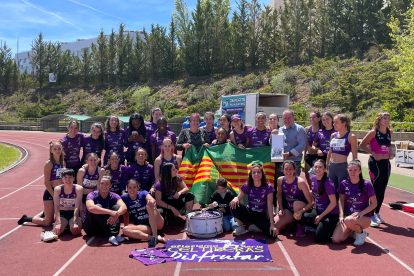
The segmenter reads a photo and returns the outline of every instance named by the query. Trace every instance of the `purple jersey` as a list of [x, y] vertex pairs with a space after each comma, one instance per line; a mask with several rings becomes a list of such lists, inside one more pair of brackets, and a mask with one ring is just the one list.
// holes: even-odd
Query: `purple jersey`
[[164, 253], [168, 250], [164, 247], [156, 247], [154, 248], [140, 249], [132, 250], [129, 256], [131, 258], [133, 258], [141, 262], [146, 266], [151, 265], [169, 262], [176, 260], [174, 259], [176, 258], [170, 257]]
[[[327, 177], [324, 184], [325, 186], [325, 193], [321, 195], [318, 195], [318, 191], [319, 185], [323, 185], [317, 179], [315, 175], [314, 175], [311, 180], [312, 192], [314, 197], [315, 203], [316, 208], [320, 214], [324, 212], [329, 205], [330, 203], [329, 195], [335, 195], [335, 187], [332, 181]], [[337, 206], [328, 214], [338, 214], [338, 206]]]
[[283, 177], [282, 186], [283, 195], [286, 200], [287, 206], [283, 206], [283, 208], [288, 209], [293, 215], [293, 203], [296, 201], [302, 201], [306, 203], [307, 203], [306, 197], [304, 196], [303, 191], [299, 189], [298, 184], [298, 177], [295, 177], [295, 179], [292, 183], [288, 184], [286, 181], [286, 177]]
[[125, 129], [126, 136], [125, 145], [127, 148], [127, 152], [126, 150], [125, 157], [128, 159], [134, 157], [135, 153], [136, 150], [141, 147], [147, 150], [148, 149], [146, 145], [150, 140], [151, 133], [151, 129], [146, 127], [146, 133], [145, 137], [144, 137], [147, 142], [144, 144], [141, 142], [137, 140], [133, 140], [132, 142], [128, 142], [129, 134], [129, 127], [127, 127], [126, 131]]
[[[118, 165], [118, 168], [115, 170], [110, 169], [110, 173], [112, 178], [111, 184], [112, 182], [112, 188], [111, 186], [110, 192], [114, 192], [115, 193], [120, 194], [122, 190], [122, 184], [123, 176], [127, 168], [127, 166], [123, 165]], [[108, 165], [105, 169], [107, 170], [107, 167], [109, 171], [109, 169]]]
[[[151, 130], [150, 136], [155, 133], [155, 132], [158, 128], [157, 124], [152, 122], [145, 122], [145, 126]], [[167, 131], [170, 131], [171, 130], [169, 125], [167, 123]]]
[[[111, 209], [121, 198], [120, 196], [114, 193], [110, 192], [106, 198], [102, 198], [99, 192], [100, 191], [94, 191], [90, 193], [87, 196], [86, 200], [93, 200], [94, 204], [99, 204], [105, 209]], [[89, 212], [88, 209], [86, 210], [85, 219]]]
[[126, 131], [122, 129], [118, 132], [110, 132], [105, 131], [104, 133], [105, 137], [105, 152], [104, 161], [105, 165], [108, 162], [109, 156], [112, 152], [116, 152], [119, 156], [120, 160], [120, 164], [124, 162], [124, 145], [125, 141], [127, 138], [125, 132]]
[[63, 184], [59, 186], [61, 187], [60, 201], [59, 204], [60, 208], [65, 208], [74, 209], [75, 207], [75, 201], [77, 196], [76, 191], [76, 184], [73, 184], [73, 188], [70, 194], [66, 194], [64, 190], [64, 184]]
[[314, 142], [318, 143], [319, 149], [324, 153], [322, 154], [327, 155], [329, 151], [330, 147], [330, 138], [331, 136], [335, 131], [333, 127], [331, 130], [320, 129], [317, 133], [314, 138]]
[[101, 158], [102, 149], [100, 145], [100, 141], [98, 140], [93, 139], [91, 135], [90, 136], [84, 135], [82, 144], [83, 150], [82, 164], [84, 164], [86, 159], [86, 156], [90, 153], [96, 153], [98, 156], [98, 158]]
[[52, 168], [50, 177], [50, 181], [53, 181], [58, 179], [62, 179], [61, 173], [62, 173], [66, 166], [58, 164], [53, 164], [53, 168]]
[[[162, 198], [165, 198], [169, 200], [173, 200], [174, 198], [175, 193], [177, 193], [177, 188], [174, 189], [170, 191], [170, 192], [166, 194], [162, 194]], [[156, 191], [161, 191], [159, 192], [163, 193], [163, 185], [161, 181], [161, 180], [155, 184], [154, 189]], [[182, 178], [178, 175], [176, 176], [179, 178], [179, 182], [183, 181], [182, 180]]]
[[214, 126], [213, 129], [209, 132], [207, 131], [206, 126], [203, 126], [202, 129], [204, 129], [207, 133], [209, 137], [211, 142], [216, 139], [216, 130]]
[[151, 187], [155, 180], [154, 170], [152, 165], [151, 164], [145, 165], [142, 166], [136, 163], [134, 163], [127, 167], [127, 168], [124, 174], [122, 184], [122, 190], [125, 190], [126, 184], [128, 180], [133, 179], [137, 180], [140, 185], [141, 190], [146, 190], [148, 191]]
[[98, 184], [100, 167], [97, 167], [94, 173], [91, 175], [88, 170], [85, 170], [85, 174], [83, 178], [83, 188], [86, 189], [93, 190], [97, 188]]
[[310, 146], [311, 147], [313, 143], [315, 137], [318, 132], [319, 131], [313, 132], [312, 131], [312, 126], [310, 126], [308, 130], [307, 135], [308, 146]]
[[250, 141], [250, 148], [254, 148], [258, 147], [269, 146], [269, 140], [271, 132], [271, 130], [266, 128], [266, 129], [260, 131], [255, 127], [254, 127], [247, 130], [246, 135], [249, 139]]
[[155, 146], [156, 152], [156, 156], [154, 157], [158, 157], [160, 155], [161, 151], [161, 147], [164, 139], [168, 137], [171, 138], [173, 145], [175, 145], [177, 139], [175, 133], [171, 132], [172, 131], [167, 131], [167, 133], [162, 134], [158, 132], [151, 135], [150, 142], [151, 146]]
[[248, 203], [247, 207], [253, 211], [260, 212], [266, 212], [267, 208], [267, 196], [275, 191], [272, 185], [268, 184], [266, 186], [254, 187], [248, 187], [247, 183], [245, 183], [240, 189], [248, 198]]
[[[364, 179], [364, 185], [363, 194], [359, 189], [359, 183], [355, 184], [351, 183], [349, 178], [340, 183], [338, 190], [338, 194], [345, 194], [345, 204], [344, 211], [346, 215], [349, 215], [356, 212], [361, 212], [369, 206], [369, 198], [375, 195], [375, 192], [372, 183]], [[370, 217], [373, 215], [369, 212], [364, 216]]]
[[64, 159], [67, 167], [69, 167], [69, 168], [78, 166], [82, 163], [79, 156], [81, 147], [82, 147], [83, 134], [79, 132], [74, 136], [76, 137], [72, 138], [69, 138], [67, 134], [62, 138], [60, 139], [65, 155]]
[[176, 159], [176, 155], [174, 154], [170, 160], [166, 160], [163, 156], [161, 159], [160, 170], [161, 173], [161, 170], [164, 164], [167, 163], [172, 163], [177, 170], [179, 169], [179, 167]]
[[350, 132], [347, 132], [343, 137], [339, 138], [337, 138], [339, 134], [338, 132], [335, 132], [331, 141], [330, 146], [332, 150], [332, 153], [335, 153], [341, 155], [348, 156], [351, 150], [351, 145], [349, 141], [349, 138]]
[[234, 128], [233, 131], [232, 130], [236, 143], [236, 145], [242, 144], [244, 146], [246, 145], [246, 141], [247, 137], [246, 132], [247, 134], [247, 128], [245, 125], [243, 131], [240, 135]]
[[149, 216], [146, 207], [147, 204], [146, 197], [149, 193], [146, 191], [141, 191], [137, 193], [137, 197], [134, 201], [130, 198], [129, 194], [124, 194], [120, 197], [124, 202], [127, 208], [127, 210], [129, 214], [130, 219], [134, 222], [134, 225], [138, 225], [145, 224], [148, 220]]

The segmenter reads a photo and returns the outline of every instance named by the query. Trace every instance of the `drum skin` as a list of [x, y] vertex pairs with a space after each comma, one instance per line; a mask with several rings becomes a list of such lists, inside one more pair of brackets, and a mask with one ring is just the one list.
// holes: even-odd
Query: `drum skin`
[[209, 210], [202, 212], [198, 210], [188, 213], [186, 217], [186, 229], [187, 234], [195, 237], [202, 238], [211, 238], [216, 236], [219, 234], [223, 233], [222, 220], [223, 216], [221, 212]]

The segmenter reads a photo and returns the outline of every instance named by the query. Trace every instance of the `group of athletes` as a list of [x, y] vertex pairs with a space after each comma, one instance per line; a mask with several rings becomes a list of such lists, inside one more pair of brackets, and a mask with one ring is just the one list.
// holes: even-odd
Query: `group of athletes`
[[[275, 183], [269, 183], [260, 161], [252, 164], [247, 180], [237, 196], [231, 192], [225, 178], [219, 178], [207, 208], [216, 209], [223, 213], [223, 229], [239, 236], [247, 232], [245, 226], [249, 224], [248, 231], [261, 232], [268, 237], [276, 237], [288, 224], [297, 223], [297, 237], [304, 237], [307, 231], [315, 231], [314, 240], [318, 243], [329, 242], [340, 243], [352, 235], [355, 239], [355, 245], [362, 245], [367, 235], [366, 228], [375, 227], [384, 222], [379, 214], [391, 170], [390, 161], [394, 156], [391, 145], [390, 115], [385, 112], [378, 114], [371, 130], [358, 146], [370, 155], [368, 164], [371, 181], [362, 178], [361, 163], [357, 159], [357, 138], [350, 131], [350, 119], [342, 114], [334, 116], [327, 112], [321, 114], [316, 111], [309, 114], [310, 126], [305, 128], [295, 123], [294, 111], [288, 110], [283, 111], [283, 126], [279, 128], [279, 118], [277, 114], [270, 114], [266, 125], [267, 116], [262, 112], [256, 113], [256, 126], [245, 126], [239, 115], [224, 114], [215, 122], [214, 113], [206, 112], [203, 123], [198, 112], [190, 115], [178, 138], [170, 129], [159, 108], [153, 108], [149, 122], [144, 122], [143, 116], [137, 113], [130, 116], [128, 127], [124, 131], [117, 116], [112, 114], [104, 124], [93, 123], [90, 136], [80, 133], [78, 121], [71, 121], [68, 126], [68, 133], [58, 141], [50, 141], [49, 158], [44, 166], [45, 191], [43, 196], [44, 210], [42, 216], [30, 217], [23, 215], [18, 224], [32, 223], [44, 226], [53, 226], [53, 233], [59, 237], [67, 227], [75, 235], [80, 234], [82, 229], [89, 235], [109, 237], [109, 242], [118, 246], [126, 238], [146, 240], [151, 248], [166, 239], [157, 233], [167, 224], [169, 216], [179, 216], [193, 210], [194, 197], [178, 173], [182, 158], [176, 151], [181, 150], [185, 156], [185, 150], [193, 146], [198, 150], [203, 146], [208, 147], [230, 142], [241, 149], [270, 146], [272, 134], [284, 134], [284, 162], [275, 164]], [[305, 178], [300, 177], [302, 158], [305, 163]], [[121, 215], [123, 219], [123, 236], [119, 236]], [[248, 205], [239, 204], [246, 195]], [[353, 161], [347, 161], [351, 153]]]

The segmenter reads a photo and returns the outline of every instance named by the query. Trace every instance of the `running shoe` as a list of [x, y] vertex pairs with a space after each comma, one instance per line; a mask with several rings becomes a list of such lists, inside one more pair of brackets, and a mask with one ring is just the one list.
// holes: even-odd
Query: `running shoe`
[[233, 231], [233, 235], [235, 236], [239, 236], [242, 235], [246, 233], [246, 230], [244, 226], [239, 226]]
[[51, 241], [57, 239], [58, 239], [58, 237], [54, 232], [50, 231], [43, 231], [45, 232], [41, 232], [41, 240], [43, 240], [45, 242]]
[[373, 216], [371, 219], [371, 221], [370, 226], [373, 227], [379, 227], [380, 225], [377, 220], [376, 216]]
[[111, 236], [108, 241], [113, 245], [118, 246], [119, 244], [117, 240], [116, 236]]
[[367, 232], [363, 231], [362, 233], [357, 233], [356, 235], [356, 239], [354, 243], [354, 245], [360, 246], [358, 245], [363, 245], [365, 241], [365, 239], [368, 235]]
[[302, 237], [306, 236], [306, 227], [303, 225], [298, 224], [296, 235], [298, 237]]
[[377, 222], [377, 223], [382, 224], [386, 223], [385, 222], [380, 216], [381, 215], [377, 214], [375, 215]]
[[262, 232], [260, 228], [258, 228], [255, 224], [251, 224], [248, 228], [248, 231], [251, 232]]
[[124, 240], [125, 242], [125, 238], [121, 236], [116, 236], [116, 239], [118, 243], [122, 243]]

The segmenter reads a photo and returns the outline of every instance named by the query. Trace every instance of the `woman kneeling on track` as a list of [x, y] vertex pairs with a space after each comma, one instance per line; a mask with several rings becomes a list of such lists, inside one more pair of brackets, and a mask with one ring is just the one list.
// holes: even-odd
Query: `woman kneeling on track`
[[315, 228], [316, 226], [316, 232], [313, 240], [317, 243], [322, 243], [331, 240], [332, 235], [339, 219], [338, 210], [335, 193], [335, 187], [332, 181], [327, 176], [325, 160], [319, 159], [314, 163], [313, 170], [315, 174], [311, 179], [311, 189], [315, 202], [315, 206], [310, 213], [305, 212], [302, 217], [298, 222], [299, 225], [303, 225]]
[[135, 158], [136, 162], [128, 166], [123, 176], [122, 185], [122, 193], [126, 193], [126, 184], [130, 179], [134, 179], [140, 184], [140, 188], [143, 190], [149, 191], [155, 182], [154, 168], [153, 165], [149, 164], [147, 160], [148, 159], [148, 155], [146, 150], [142, 148], [138, 148], [135, 153]]
[[[157, 231], [162, 229], [164, 225], [164, 220], [157, 209], [155, 199], [146, 191], [140, 191], [140, 186], [136, 180], [132, 179], [127, 182], [127, 194], [123, 194], [121, 198], [125, 204], [128, 212], [125, 212], [124, 217], [124, 223], [123, 234], [130, 238], [142, 240], [148, 240], [148, 246], [153, 247], [160, 242], [165, 243], [165, 239], [163, 237], [159, 236]], [[129, 224], [130, 217], [133, 223], [134, 224]]]
[[161, 177], [161, 169], [165, 163], [172, 163], [177, 170], [178, 170], [181, 164], [182, 159], [181, 156], [174, 154], [174, 144], [170, 137], [166, 137], [163, 141], [161, 148], [161, 154], [155, 159], [154, 166], [154, 172], [156, 181], [159, 181]]
[[58, 236], [62, 234], [68, 225], [73, 235], [81, 234], [82, 225], [82, 221], [79, 215], [79, 210], [81, 203], [83, 189], [80, 185], [72, 184], [75, 179], [75, 174], [73, 169], [65, 169], [62, 173], [63, 185], [57, 186], [54, 190], [54, 197], [55, 215], [56, 219], [53, 228], [53, 232]]
[[51, 226], [54, 220], [54, 207], [53, 200], [54, 188], [62, 184], [63, 183], [61, 174], [65, 167], [63, 147], [60, 141], [52, 142], [52, 141], [48, 143], [50, 147], [49, 154], [49, 159], [46, 163], [44, 167], [44, 184], [46, 188], [43, 196], [44, 210], [44, 218], [39, 216], [33, 217], [27, 217], [27, 215], [23, 215], [21, 219], [18, 222], [19, 226], [26, 222], [31, 222], [38, 225], [45, 226]]
[[106, 164], [105, 170], [108, 171], [109, 175], [111, 175], [112, 179], [112, 186], [109, 192], [113, 192], [119, 195], [123, 194], [122, 193], [122, 184], [123, 176], [127, 168], [127, 166], [120, 164], [120, 159], [118, 153], [114, 152], [112, 152], [109, 156], [109, 160], [107, 166]]
[[84, 229], [87, 235], [92, 236], [104, 236], [109, 237], [109, 242], [114, 245], [119, 245], [125, 238], [118, 236], [120, 228], [119, 217], [125, 213], [126, 207], [120, 196], [114, 193], [110, 192], [111, 184], [111, 175], [105, 175], [100, 179], [99, 190], [91, 192], [87, 197], [86, 204], [87, 209], [84, 221]]
[[363, 179], [361, 168], [361, 164], [359, 160], [354, 160], [349, 162], [348, 169], [349, 178], [341, 182], [341, 183], [338, 189], [339, 195], [339, 200], [338, 204], [339, 208], [339, 220], [332, 237], [332, 241], [335, 243], [339, 243], [346, 240], [353, 231], [355, 240], [354, 245], [363, 245], [365, 238], [369, 235], [363, 229], [368, 228], [371, 222], [372, 212], [377, 205], [377, 201], [372, 184], [368, 181]]
[[[279, 177], [277, 181], [277, 198], [279, 211], [276, 217], [275, 216], [276, 227], [279, 231], [283, 229], [289, 224], [296, 220], [300, 220], [305, 212], [310, 212], [314, 202], [312, 197], [309, 191], [309, 187], [306, 182], [301, 177], [295, 176], [296, 164], [293, 160], [285, 160], [282, 165], [282, 169], [285, 176]], [[299, 224], [296, 235], [297, 236], [301, 237], [305, 235], [305, 227]]]
[[[252, 232], [262, 232], [267, 236], [272, 237], [276, 237], [278, 233], [273, 216], [273, 195], [274, 189], [272, 185], [268, 183], [263, 169], [261, 164], [255, 162], [251, 167], [248, 180], [241, 188], [239, 195], [230, 202], [234, 219], [239, 226], [233, 231], [233, 236], [239, 236], [246, 233], [244, 222], [249, 222], [253, 223], [249, 226], [248, 230]], [[246, 194], [248, 197], [248, 206], [240, 205], [240, 202]]]
[[96, 153], [89, 153], [86, 157], [86, 166], [78, 170], [77, 177], [77, 183], [83, 186], [83, 195], [81, 209], [81, 214], [83, 218], [86, 210], [86, 199], [88, 194], [94, 191], [98, 188], [98, 184], [103, 176], [105, 169], [98, 167], [99, 159]]
[[192, 210], [194, 202], [194, 195], [190, 192], [188, 188], [182, 179], [177, 173], [177, 170], [172, 163], [167, 163], [162, 166], [161, 172], [161, 179], [154, 185], [155, 195], [156, 201], [158, 206], [163, 208], [162, 210], [162, 214], [164, 218], [167, 216], [167, 213], [172, 212], [176, 216], [180, 216], [180, 211], [184, 206], [187, 213]]

